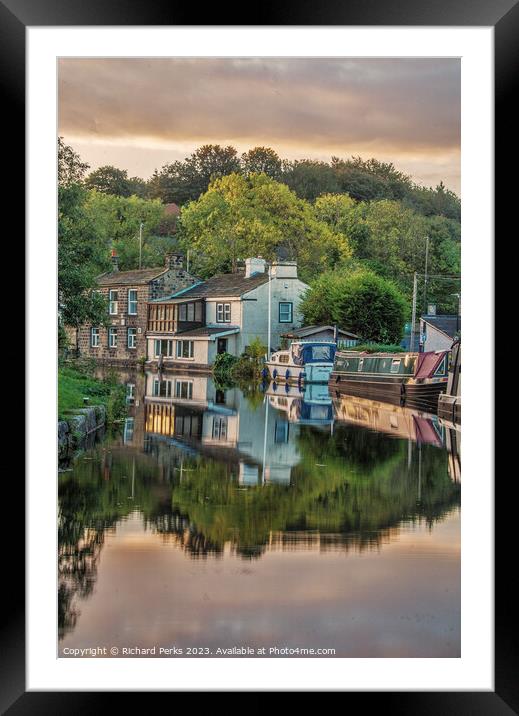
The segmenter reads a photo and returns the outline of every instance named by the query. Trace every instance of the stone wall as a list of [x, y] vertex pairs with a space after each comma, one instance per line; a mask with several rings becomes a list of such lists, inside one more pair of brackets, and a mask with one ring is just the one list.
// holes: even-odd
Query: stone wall
[[63, 459], [85, 446], [88, 437], [94, 434], [100, 429], [105, 427], [106, 421], [106, 409], [104, 405], [100, 405], [78, 409], [73, 412], [66, 420], [58, 421], [58, 458]]

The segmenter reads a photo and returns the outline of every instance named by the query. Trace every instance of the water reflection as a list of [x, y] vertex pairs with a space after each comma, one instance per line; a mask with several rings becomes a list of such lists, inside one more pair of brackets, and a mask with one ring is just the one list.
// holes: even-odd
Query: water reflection
[[[73, 471], [60, 474], [59, 575], [59, 623], [61, 639], [74, 633], [84, 605], [91, 601], [105, 539], [116, 539], [125, 521], [140, 533], [154, 535], [163, 547], [185, 556], [185, 570], [176, 562], [176, 578], [190, 579], [189, 563], [211, 560], [227, 565], [236, 560], [254, 565], [272, 555], [308, 555], [308, 563], [298, 561], [298, 570], [308, 570], [306, 580], [320, 557], [319, 574], [337, 578], [346, 562], [329, 564], [326, 555], [381, 554], [413, 529], [430, 531], [456, 511], [460, 503], [458, 434], [453, 436], [432, 414], [345, 396], [332, 400], [325, 386], [309, 386], [302, 392], [295, 386], [265, 386], [263, 390], [222, 389], [208, 376], [149, 373], [123, 374], [122, 379], [128, 386], [129, 415], [121, 435], [98, 445], [76, 460]], [[303, 573], [296, 570], [286, 589], [298, 589], [304, 581]], [[209, 580], [208, 590], [223, 588], [217, 572]], [[236, 619], [244, 606], [238, 593], [234, 599]], [[260, 594], [264, 588], [259, 581], [255, 586]]]

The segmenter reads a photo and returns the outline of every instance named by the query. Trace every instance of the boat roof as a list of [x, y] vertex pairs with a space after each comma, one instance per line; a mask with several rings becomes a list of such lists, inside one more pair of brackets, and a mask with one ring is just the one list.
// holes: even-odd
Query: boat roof
[[326, 340], [292, 340], [290, 345], [336, 345], [336, 341]]

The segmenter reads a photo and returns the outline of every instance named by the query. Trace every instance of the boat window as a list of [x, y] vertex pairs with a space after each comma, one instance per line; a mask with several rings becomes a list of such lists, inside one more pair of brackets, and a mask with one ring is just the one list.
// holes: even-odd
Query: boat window
[[392, 360], [391, 369], [391, 373], [398, 373], [400, 367], [401, 361], [400, 357], [399, 359], [394, 359]]
[[283, 354], [279, 355], [279, 362], [282, 363], [288, 363], [289, 361], [289, 356], [286, 354]]
[[445, 371], [445, 365], [446, 363], [445, 356], [436, 370], [435, 373], [435, 375], [444, 375]]
[[358, 364], [358, 370], [359, 372], [362, 371], [364, 362], [364, 359], [362, 358], [360, 358]]

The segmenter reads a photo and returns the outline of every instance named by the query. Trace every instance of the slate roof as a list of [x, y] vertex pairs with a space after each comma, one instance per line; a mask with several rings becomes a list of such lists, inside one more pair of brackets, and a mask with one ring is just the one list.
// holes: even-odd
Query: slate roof
[[448, 337], [453, 338], [461, 329], [461, 316], [451, 315], [423, 315], [421, 319], [430, 325], [446, 334]]
[[211, 326], [206, 326], [190, 329], [175, 334], [181, 338], [186, 337], [211, 337], [220, 334], [228, 334], [240, 331], [238, 326], [223, 324], [219, 327]]
[[97, 284], [101, 286], [134, 285], [146, 284], [166, 272], [168, 267], [160, 267], [126, 271], [120, 271], [104, 273], [97, 277]]
[[207, 280], [192, 287], [176, 293], [169, 297], [169, 300], [185, 300], [195, 298], [230, 297], [238, 297], [246, 293], [263, 284], [268, 282], [268, 273], [256, 274], [246, 278], [243, 272], [234, 274], [224, 274], [212, 277]]

